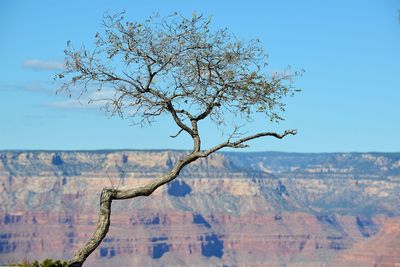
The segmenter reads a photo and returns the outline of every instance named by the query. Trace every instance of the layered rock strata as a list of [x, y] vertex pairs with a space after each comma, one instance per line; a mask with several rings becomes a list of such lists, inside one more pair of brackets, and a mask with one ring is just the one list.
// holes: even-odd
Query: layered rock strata
[[[400, 153], [356, 153], [304, 154], [271, 152], [267, 153], [220, 153], [192, 164], [184, 169], [179, 179], [158, 190], [151, 196], [122, 201], [114, 201], [110, 232], [99, 248], [88, 259], [87, 266], [320, 266], [375, 266], [396, 266], [400, 261], [400, 184]], [[5, 264], [24, 259], [67, 258], [91, 236], [97, 220], [99, 193], [103, 187], [124, 188], [146, 184], [172, 167], [185, 151], [80, 151], [74, 152], [52, 151], [0, 151], [0, 263]]]

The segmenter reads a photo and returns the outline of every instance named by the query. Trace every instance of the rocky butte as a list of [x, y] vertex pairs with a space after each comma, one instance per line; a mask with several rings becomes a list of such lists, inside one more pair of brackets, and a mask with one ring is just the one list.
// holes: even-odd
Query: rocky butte
[[[196, 162], [185, 168], [179, 179], [158, 190], [150, 197], [113, 202], [110, 232], [97, 250], [88, 259], [86, 266], [400, 266], [400, 153], [337, 153], [307, 154], [274, 152], [252, 153], [227, 153], [214, 154], [207, 159]], [[0, 157], [0, 265], [25, 259], [67, 258], [92, 235], [98, 215], [99, 193], [103, 187], [123, 187], [144, 184], [169, 169], [184, 151], [2, 151]]]

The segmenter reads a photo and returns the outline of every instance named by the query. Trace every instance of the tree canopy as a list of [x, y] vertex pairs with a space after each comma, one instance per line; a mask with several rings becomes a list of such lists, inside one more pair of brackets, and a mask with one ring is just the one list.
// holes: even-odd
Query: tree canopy
[[285, 71], [281, 73], [268, 71], [267, 55], [264, 51], [259, 40], [241, 41], [226, 29], [210, 30], [211, 18], [193, 14], [191, 20], [176, 13], [167, 17], [154, 16], [149, 18], [142, 23], [126, 21], [123, 13], [115, 15], [106, 15], [103, 21], [105, 32], [95, 34], [95, 47], [90, 50], [84, 47], [75, 50], [70, 41], [66, 50], [65, 72], [59, 74], [59, 78], [69, 78], [60, 90], [71, 93], [78, 90], [80, 94], [90, 91], [108, 91], [104, 96], [90, 101], [103, 101], [108, 112], [132, 119], [134, 123], [145, 124], [152, 123], [159, 115], [170, 114], [180, 129], [192, 135], [191, 122], [208, 118], [218, 125], [226, 123], [226, 113], [230, 113], [250, 121], [256, 112], [263, 112], [268, 119], [276, 122], [282, 120], [280, 113], [286, 107], [281, 98], [298, 90], [292, 87], [292, 78], [300, 73]]

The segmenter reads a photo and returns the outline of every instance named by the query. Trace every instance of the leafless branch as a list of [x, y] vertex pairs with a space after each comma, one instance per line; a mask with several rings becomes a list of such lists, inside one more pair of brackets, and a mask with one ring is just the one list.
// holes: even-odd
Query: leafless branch
[[177, 134], [169, 136], [172, 138], [176, 138], [183, 130], [184, 129], [180, 129]]
[[296, 135], [298, 131], [294, 130], [288, 130], [283, 133], [284, 134], [279, 134], [274, 132], [270, 132], [260, 133], [245, 137], [233, 142], [229, 141], [220, 144], [212, 148], [201, 153], [201, 157], [206, 157], [215, 152], [221, 149], [226, 147], [235, 148], [244, 148], [248, 146], [244, 143], [248, 141], [262, 137], [270, 136], [276, 138], [281, 139], [288, 135]]

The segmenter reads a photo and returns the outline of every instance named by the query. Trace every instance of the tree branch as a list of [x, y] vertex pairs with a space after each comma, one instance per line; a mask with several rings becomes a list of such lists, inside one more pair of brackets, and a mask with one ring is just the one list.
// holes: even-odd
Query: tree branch
[[181, 119], [178, 117], [177, 112], [173, 106], [171, 102], [172, 101], [167, 101], [166, 104], [166, 108], [171, 114], [173, 118], [176, 123], [180, 128], [188, 133], [193, 137], [194, 133], [192, 129], [187, 126], [187, 125], [183, 123]]
[[244, 148], [248, 146], [244, 144], [245, 142], [258, 138], [262, 137], [271, 136], [276, 138], [281, 139], [288, 135], [296, 135], [298, 131], [294, 130], [286, 130], [283, 134], [279, 134], [274, 132], [268, 132], [260, 133], [245, 137], [233, 142], [228, 141], [220, 144], [208, 150], [204, 151], [201, 153], [201, 157], [206, 157], [215, 152], [221, 149], [226, 147], [237, 148]]
[[218, 103], [213, 102], [209, 104], [204, 112], [195, 117], [194, 119], [197, 121], [201, 120], [207, 117], [212, 111], [214, 107], [220, 107], [221, 105], [221, 104], [217, 102]]
[[169, 136], [172, 138], [176, 138], [183, 130], [184, 129], [180, 129], [177, 134]]

